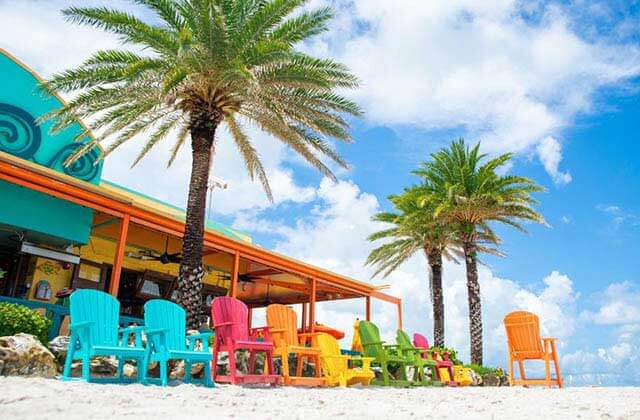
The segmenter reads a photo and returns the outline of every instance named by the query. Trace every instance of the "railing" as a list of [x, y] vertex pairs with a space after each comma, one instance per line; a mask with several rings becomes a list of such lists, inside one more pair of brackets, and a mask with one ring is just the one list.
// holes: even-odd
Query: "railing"
[[[20, 298], [16, 298], [4, 296], [0, 296], [0, 302], [7, 302], [22, 305], [34, 309], [43, 309], [47, 311], [47, 316], [53, 321], [48, 332], [48, 339], [51, 340], [59, 335], [61, 326], [65, 316], [69, 316], [69, 308], [60, 305], [43, 302], [29, 300]], [[134, 323], [140, 325], [144, 325], [144, 319], [129, 316], [121, 315], [119, 319], [120, 326], [125, 326]]]

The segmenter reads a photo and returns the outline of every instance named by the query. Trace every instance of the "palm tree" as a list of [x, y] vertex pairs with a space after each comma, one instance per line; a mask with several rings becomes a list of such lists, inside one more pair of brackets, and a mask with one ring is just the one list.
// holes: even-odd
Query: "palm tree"
[[444, 347], [445, 338], [444, 323], [444, 307], [442, 281], [442, 269], [443, 255], [448, 258], [453, 259], [450, 249], [454, 242], [454, 232], [440, 220], [434, 217], [433, 209], [423, 208], [417, 204], [421, 194], [421, 186], [415, 186], [405, 190], [402, 195], [389, 197], [395, 208], [395, 212], [382, 212], [375, 215], [372, 220], [389, 224], [390, 227], [370, 235], [368, 239], [373, 242], [382, 239], [392, 239], [386, 243], [371, 251], [366, 264], [376, 266], [374, 276], [382, 273], [385, 278], [417, 252], [421, 251], [425, 254], [429, 267], [429, 280], [430, 296], [433, 308], [433, 319], [434, 345], [440, 347]]
[[479, 153], [480, 142], [472, 148], [466, 147], [464, 139], [452, 142], [450, 147], [433, 154], [431, 161], [422, 164], [422, 168], [414, 173], [422, 176], [424, 183], [421, 204], [434, 209], [434, 216], [442, 218], [455, 227], [458, 240], [462, 247], [466, 265], [470, 327], [470, 347], [471, 363], [482, 365], [483, 357], [481, 299], [477, 268], [478, 253], [488, 249], [481, 246], [482, 242], [498, 243], [499, 239], [490, 226], [490, 222], [499, 222], [525, 232], [521, 221], [531, 221], [545, 224], [543, 217], [532, 208], [537, 203], [530, 194], [545, 190], [528, 178], [510, 175], [500, 175], [495, 172], [510, 161], [512, 154], [508, 153], [486, 161], [487, 155]]
[[361, 111], [355, 103], [336, 93], [336, 88], [356, 88], [357, 80], [346, 67], [329, 59], [318, 59], [295, 49], [295, 45], [326, 30], [332, 9], [303, 10], [306, 0], [131, 0], [146, 7], [155, 14], [152, 25], [129, 13], [104, 7], [94, 8], [73, 7], [62, 11], [68, 21], [95, 27], [118, 35], [122, 41], [143, 53], [123, 49], [99, 51], [77, 68], [54, 75], [44, 86], [52, 91], [82, 91], [63, 108], [46, 116], [55, 121], [54, 130], [61, 131], [80, 118], [93, 117], [89, 128], [100, 133], [100, 138], [81, 148], [65, 164], [70, 164], [101, 141], [112, 140], [106, 151], [106, 156], [122, 144], [147, 130], [152, 131], [133, 164], [138, 163], [153, 147], [173, 133], [177, 136], [169, 160], [171, 165], [183, 143], [191, 139], [192, 162], [181, 263], [178, 280], [178, 300], [186, 309], [189, 328], [197, 327], [201, 300], [202, 258], [206, 192], [218, 128], [224, 123], [245, 163], [249, 176], [260, 181], [268, 197], [272, 199], [266, 172], [245, 128], [249, 124], [264, 131], [285, 144], [325, 175], [335, 180], [330, 168], [319, 158], [326, 157], [344, 168], [348, 166], [326, 139], [351, 141], [344, 114], [358, 115]]

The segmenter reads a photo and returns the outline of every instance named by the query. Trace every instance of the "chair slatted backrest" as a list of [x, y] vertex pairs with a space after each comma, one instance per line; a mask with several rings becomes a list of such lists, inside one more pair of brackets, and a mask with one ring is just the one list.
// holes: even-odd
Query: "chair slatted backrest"
[[346, 360], [344, 359], [333, 357], [327, 357], [330, 356], [339, 356], [341, 354], [338, 342], [333, 336], [325, 333], [319, 333], [314, 339], [314, 347], [318, 347], [321, 351], [323, 367], [329, 375], [336, 375], [343, 371], [347, 368]]
[[100, 291], [88, 289], [80, 289], [72, 293], [70, 297], [70, 314], [71, 324], [87, 322], [92, 322], [89, 330], [90, 341], [92, 345], [106, 346], [118, 346], [118, 340], [119, 318], [120, 304], [117, 299], [109, 294]]
[[378, 327], [373, 323], [369, 321], [360, 321], [359, 326], [361, 340], [364, 350], [365, 356], [370, 357], [378, 357], [384, 355], [384, 350], [381, 341]]
[[504, 323], [509, 346], [510, 350], [514, 355], [519, 354], [534, 354], [543, 352], [542, 343], [540, 335], [539, 317], [531, 312], [521, 311], [516, 311], [507, 315], [504, 319]]
[[415, 347], [427, 350], [430, 348], [429, 343], [427, 339], [424, 335], [418, 333], [414, 333], [413, 338], [413, 343]]
[[[246, 305], [235, 297], [216, 297], [212, 304], [212, 319], [214, 324], [216, 335], [216, 339], [220, 340], [224, 344], [231, 344], [231, 341], [245, 341], [249, 340], [248, 320], [248, 309]], [[229, 322], [232, 324], [226, 325], [220, 325]]]
[[398, 329], [397, 332], [396, 337], [396, 341], [399, 346], [403, 349], [411, 349], [411, 350], [415, 349], [415, 348], [411, 341], [409, 336], [405, 331]]
[[167, 348], [170, 350], [175, 350], [179, 351], [186, 350], [186, 312], [182, 307], [170, 301], [158, 299], [154, 299], [147, 302], [144, 307], [145, 326], [151, 330], [156, 329], [166, 329], [165, 335]]
[[[297, 319], [295, 311], [291, 308], [287, 306], [279, 304], [272, 304], [267, 306], [266, 312], [267, 324], [270, 329], [282, 329], [286, 331], [279, 333], [274, 333], [270, 332], [276, 340], [280, 340], [284, 342], [283, 344], [288, 346], [291, 345], [295, 346], [299, 345], [297, 330]], [[276, 343], [279, 348], [282, 344]]]

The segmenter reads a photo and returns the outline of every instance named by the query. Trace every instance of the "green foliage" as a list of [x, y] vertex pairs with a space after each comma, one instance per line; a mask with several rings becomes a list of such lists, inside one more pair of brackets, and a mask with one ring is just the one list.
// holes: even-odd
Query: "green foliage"
[[453, 362], [454, 365], [463, 365], [462, 361], [458, 359], [458, 351], [452, 348], [442, 347], [431, 347], [430, 350], [434, 350], [441, 354], [446, 353], [450, 354], [449, 355], [449, 359]]
[[133, 161], [134, 166], [154, 147], [175, 133], [177, 140], [172, 148], [169, 164], [173, 162], [192, 128], [212, 130], [223, 124], [242, 158], [251, 179], [257, 178], [271, 200], [272, 194], [260, 157], [245, 127], [253, 127], [263, 131], [289, 147], [326, 176], [336, 179], [331, 170], [320, 158], [326, 158], [341, 166], [347, 166], [327, 139], [350, 141], [349, 125], [343, 114], [359, 115], [361, 111], [356, 103], [340, 95], [337, 90], [356, 88], [358, 81], [347, 67], [330, 59], [313, 57], [295, 48], [303, 41], [325, 31], [333, 13], [331, 8], [309, 9], [310, 0], [131, 0], [147, 8], [154, 19], [143, 20], [127, 12], [105, 7], [72, 7], [62, 11], [67, 21], [93, 27], [116, 35], [129, 49], [102, 50], [97, 52], [78, 67], [55, 75], [42, 86], [47, 90], [72, 92], [80, 91], [68, 104], [41, 119], [53, 119], [53, 132], [64, 130], [80, 118], [87, 119], [92, 130], [101, 133], [101, 137], [81, 148], [65, 164], [70, 164], [99, 143], [109, 141], [106, 154], [148, 130], [145, 143]]
[[24, 306], [16, 304], [4, 302], [0, 304], [0, 336], [10, 336], [19, 333], [24, 333], [34, 335], [45, 345], [48, 343], [48, 330], [52, 322], [42, 315]]
[[505, 371], [501, 368], [497, 368], [482, 366], [475, 364], [464, 365], [473, 370], [477, 375], [483, 376], [489, 374], [494, 374], [497, 378], [501, 378], [505, 376]]

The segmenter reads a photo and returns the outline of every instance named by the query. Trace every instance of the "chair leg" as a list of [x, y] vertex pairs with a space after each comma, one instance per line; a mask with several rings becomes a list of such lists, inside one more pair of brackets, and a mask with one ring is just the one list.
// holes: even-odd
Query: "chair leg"
[[281, 365], [282, 372], [281, 373], [284, 378], [286, 383], [290, 375], [289, 374], [289, 370], [288, 353], [283, 353], [281, 357], [282, 362]]
[[214, 346], [214, 348], [211, 362], [209, 363], [210, 367], [211, 377], [214, 383], [216, 381], [217, 373], [217, 364], [219, 351], [217, 346]]
[[321, 356], [317, 355], [315, 357], [315, 376], [317, 377], [321, 377], [321, 364], [320, 357]]
[[204, 371], [203, 376], [204, 374], [203, 382], [204, 380], [204, 385], [208, 387], [213, 387], [214, 383], [212, 379], [211, 364], [206, 362], [204, 364]]
[[309, 358], [307, 357], [303, 357], [302, 355], [298, 354], [296, 358], [296, 376], [301, 378], [302, 374], [304, 361], [307, 360], [308, 362]]
[[147, 383], [147, 375], [149, 360], [149, 356], [146, 352], [145, 355], [142, 360], [138, 360], [137, 374], [138, 380], [140, 383], [145, 384]]
[[117, 357], [118, 361], [118, 365], [116, 374], [119, 381], [122, 382], [123, 382], [124, 375], [123, 374], [124, 363], [124, 359], [121, 355]]
[[159, 362], [160, 366], [160, 373], [161, 385], [163, 386], [167, 386], [168, 382], [168, 378], [167, 367], [168, 362], [169, 361], [165, 360]]
[[549, 357], [546, 357], [545, 360], [545, 378], [547, 386], [550, 388], [552, 387], [551, 378], [550, 361]]
[[524, 364], [522, 360], [519, 360], [517, 361], [519, 366], [520, 378], [522, 382], [524, 387], [528, 387], [528, 385], [526, 385], [526, 379], [524, 367]]
[[511, 355], [509, 355], [509, 359], [508, 376], [508, 381], [510, 386], [514, 386], [514, 361]]
[[556, 376], [556, 380], [559, 388], [562, 388], [563, 386], [562, 375], [561, 377], [559, 362], [556, 354], [554, 354], [554, 367]]
[[83, 357], [82, 366], [82, 371], [83, 379], [88, 382], [90, 381], [90, 366], [91, 358], [87, 355], [89, 354], [85, 354]]
[[192, 364], [190, 360], [184, 360], [184, 366], [185, 371], [184, 378], [184, 383], [190, 383], [192, 379], [191, 370]]
[[256, 356], [256, 352], [252, 351], [250, 351], [249, 361], [248, 366], [248, 370], [249, 368], [248, 374], [254, 374], [255, 372]]
[[73, 357], [75, 352], [75, 346], [71, 343], [70, 342], [68, 351], [66, 356], [65, 361], [63, 372], [63, 378], [66, 379], [70, 379], [71, 377], [71, 366], [73, 361]]
[[273, 355], [272, 351], [267, 351], [265, 355], [266, 359], [265, 364], [264, 374], [266, 375], [273, 374], [275, 373], [273, 361]]
[[228, 354], [229, 370], [229, 374], [231, 377], [233, 385], [237, 383], [237, 372], [236, 368], [235, 351], [234, 349], [229, 349]]

